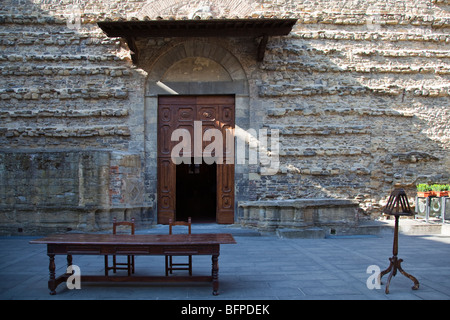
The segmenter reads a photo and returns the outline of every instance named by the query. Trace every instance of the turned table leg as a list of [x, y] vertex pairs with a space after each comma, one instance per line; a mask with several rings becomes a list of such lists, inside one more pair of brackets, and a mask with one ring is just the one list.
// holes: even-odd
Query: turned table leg
[[216, 255], [212, 255], [212, 275], [213, 291], [213, 295], [218, 295], [219, 284], [218, 275], [219, 268], [218, 265], [218, 254], [214, 254]]
[[67, 267], [70, 267], [72, 264], [72, 255], [67, 255]]
[[56, 293], [56, 289], [57, 283], [56, 285], [55, 271], [56, 267], [55, 266], [55, 255], [53, 254], [48, 254], [49, 258], [49, 276], [48, 287], [50, 291], [50, 295], [55, 295]]

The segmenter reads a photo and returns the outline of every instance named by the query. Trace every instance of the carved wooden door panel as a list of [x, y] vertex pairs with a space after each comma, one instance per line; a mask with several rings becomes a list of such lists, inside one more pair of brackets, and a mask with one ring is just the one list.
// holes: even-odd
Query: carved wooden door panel
[[[200, 147], [202, 152], [214, 139], [210, 141], [204, 141], [203, 136], [208, 129], [216, 129], [222, 133], [223, 157], [223, 163], [217, 163], [217, 177], [216, 222], [221, 223], [234, 223], [234, 117], [234, 96], [160, 96], [158, 104], [158, 223], [167, 224], [169, 219], [176, 219], [176, 166], [171, 157], [173, 147], [177, 145], [180, 141], [170, 141], [173, 131], [180, 128], [185, 129], [190, 133], [192, 157], [196, 147]], [[201, 129], [199, 133], [199, 122], [194, 123], [201, 120]], [[216, 152], [211, 152], [213, 156], [219, 156]], [[201, 134], [200, 138], [196, 135]]]
[[234, 185], [234, 163], [235, 159], [234, 154], [234, 137], [235, 115], [235, 111], [234, 98], [233, 100], [233, 104], [226, 104], [218, 108], [220, 121], [220, 129], [222, 133], [224, 141], [224, 150], [223, 157], [224, 161], [222, 165], [217, 165], [217, 215], [217, 223], [228, 224], [234, 223], [234, 192], [235, 194]]
[[[197, 119], [202, 121], [203, 132], [209, 129], [216, 129], [220, 131], [222, 136], [222, 147], [223, 145], [222, 160], [217, 165], [217, 175], [216, 179], [217, 183], [216, 191], [216, 222], [222, 224], [230, 224], [234, 223], [234, 140], [235, 110], [234, 97], [230, 96], [200, 96], [197, 101]], [[211, 142], [203, 141], [203, 149]], [[212, 156], [220, 156], [213, 153]]]
[[158, 167], [158, 196], [157, 200], [158, 208], [158, 223], [164, 224], [168, 224], [169, 219], [174, 219], [175, 215], [175, 207], [176, 199], [175, 188], [176, 186], [175, 181], [175, 177], [176, 169], [175, 165], [170, 158], [159, 158], [157, 163]]
[[230, 224], [234, 223], [234, 164], [222, 164], [217, 166], [217, 208], [216, 215], [217, 223], [222, 224]]

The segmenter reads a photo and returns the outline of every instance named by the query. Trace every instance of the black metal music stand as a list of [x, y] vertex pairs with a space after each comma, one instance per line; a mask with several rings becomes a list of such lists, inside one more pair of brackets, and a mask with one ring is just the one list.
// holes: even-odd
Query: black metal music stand
[[383, 213], [390, 215], [394, 215], [395, 219], [394, 244], [393, 242], [393, 257], [389, 258], [390, 264], [388, 268], [380, 273], [379, 279], [381, 284], [381, 279], [386, 273], [390, 272], [386, 286], [385, 293], [388, 294], [389, 292], [389, 287], [392, 276], [396, 276], [398, 270], [406, 277], [414, 282], [413, 290], [417, 290], [419, 287], [419, 283], [417, 279], [403, 270], [401, 266], [401, 262], [403, 262], [403, 259], [398, 259], [398, 225], [400, 216], [409, 216], [414, 215], [409, 205], [405, 191], [402, 189], [395, 189], [391, 194], [387, 204], [383, 211]]

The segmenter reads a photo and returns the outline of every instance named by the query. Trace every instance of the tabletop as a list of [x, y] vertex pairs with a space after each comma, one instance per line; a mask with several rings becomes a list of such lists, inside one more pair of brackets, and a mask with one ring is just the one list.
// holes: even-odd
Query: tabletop
[[58, 234], [50, 235], [46, 237], [30, 241], [30, 244], [64, 244], [109, 245], [121, 244], [132, 245], [204, 245], [229, 244], [236, 244], [236, 242], [231, 234], [221, 233], [209, 233], [205, 234], [189, 234], [157, 235], [153, 234], [149, 235], [128, 235], [120, 234], [116, 235], [110, 234]]

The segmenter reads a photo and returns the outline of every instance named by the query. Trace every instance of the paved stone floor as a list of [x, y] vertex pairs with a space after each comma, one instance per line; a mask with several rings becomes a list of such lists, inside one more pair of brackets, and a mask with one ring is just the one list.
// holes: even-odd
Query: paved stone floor
[[[222, 245], [219, 261], [220, 296], [211, 296], [211, 287], [210, 283], [184, 284], [146, 283], [81, 283], [81, 289], [69, 290], [64, 283], [57, 288], [57, 295], [51, 297], [47, 288], [48, 272], [48, 259], [45, 245], [30, 245], [29, 241], [37, 237], [0, 237], [0, 299], [47, 299], [52, 300], [99, 299], [204, 300], [324, 300], [421, 300], [450, 300], [450, 235], [399, 235], [399, 258], [404, 259], [402, 267], [420, 281], [420, 290], [410, 290], [413, 282], [399, 273], [392, 279], [389, 294], [385, 294], [383, 285], [378, 289], [368, 289], [367, 280], [374, 274], [366, 272], [369, 266], [377, 266], [383, 271], [389, 264], [388, 258], [392, 256], [392, 233], [384, 233], [379, 236], [355, 236], [320, 239], [281, 239], [274, 235], [257, 236], [243, 229], [221, 227], [218, 232], [233, 232], [237, 245]], [[164, 256], [136, 256], [136, 274], [153, 274], [164, 275]], [[103, 274], [103, 256], [74, 256], [73, 263], [79, 266], [82, 274]], [[210, 274], [211, 258], [206, 256], [193, 256], [194, 274]], [[66, 263], [64, 256], [56, 256], [57, 276], [65, 271]], [[205, 226], [192, 232], [214, 232], [216, 228]], [[164, 233], [161, 228], [141, 231], [139, 233]]]

